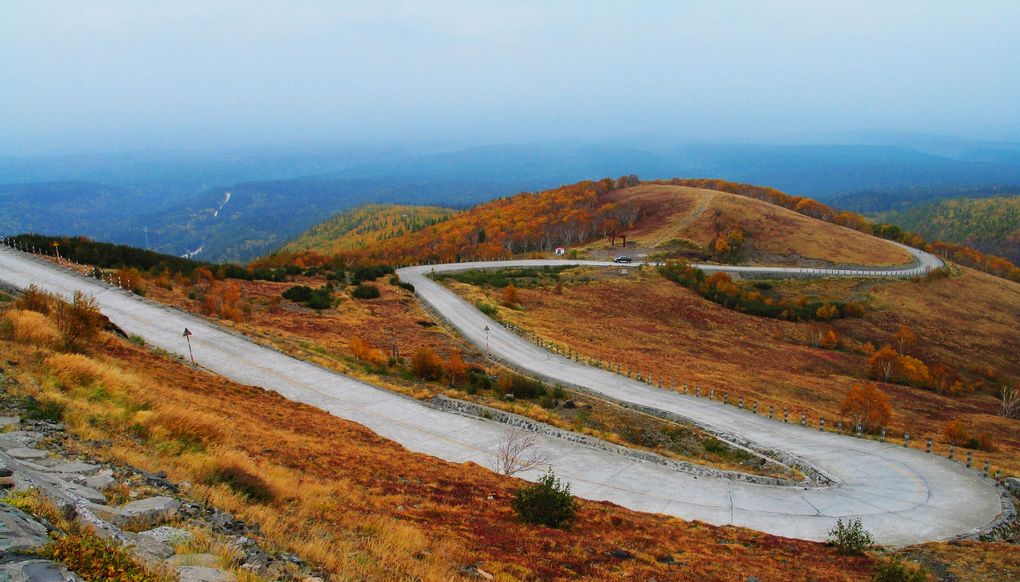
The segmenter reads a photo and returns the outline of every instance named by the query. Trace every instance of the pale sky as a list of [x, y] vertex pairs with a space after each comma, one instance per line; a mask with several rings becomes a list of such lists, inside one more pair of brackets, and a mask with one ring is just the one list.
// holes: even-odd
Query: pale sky
[[172, 148], [223, 148], [294, 142], [438, 142], [477, 143], [651, 135], [670, 139], [777, 140], [816, 132], [878, 130], [948, 134], [976, 138], [1020, 140], [1020, 0], [817, 1], [540, 1], [534, 2], [184, 1], [0, 1], [0, 155]]

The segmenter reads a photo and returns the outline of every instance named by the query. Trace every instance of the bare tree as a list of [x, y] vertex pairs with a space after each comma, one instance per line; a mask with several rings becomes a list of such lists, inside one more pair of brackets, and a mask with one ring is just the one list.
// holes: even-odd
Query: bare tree
[[1000, 414], [1007, 418], [1016, 418], [1020, 417], [1020, 391], [1011, 387], [1004, 387], [1002, 393], [1000, 403]]
[[536, 434], [519, 430], [511, 427], [500, 440], [493, 468], [496, 472], [509, 476], [528, 470], [547, 463], [548, 455], [537, 448], [537, 439]]

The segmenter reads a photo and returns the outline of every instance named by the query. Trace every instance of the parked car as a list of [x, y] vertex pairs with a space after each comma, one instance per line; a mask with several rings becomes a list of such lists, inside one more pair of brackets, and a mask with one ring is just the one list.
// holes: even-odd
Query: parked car
[[633, 261], [634, 260], [630, 257], [626, 256], [619, 256], [614, 259], [615, 264], [616, 263], [632, 263]]

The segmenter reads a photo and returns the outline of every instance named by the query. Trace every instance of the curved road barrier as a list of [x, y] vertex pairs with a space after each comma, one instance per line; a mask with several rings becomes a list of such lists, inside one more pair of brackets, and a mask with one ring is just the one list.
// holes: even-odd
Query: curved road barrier
[[[401, 277], [414, 284], [419, 295], [476, 345], [485, 346], [485, 326], [492, 354], [533, 373], [584, 387], [620, 400], [671, 412], [719, 431], [739, 435], [751, 442], [795, 456], [831, 478], [834, 483], [819, 487], [770, 485], [697, 475], [547, 435], [538, 435], [538, 444], [559, 476], [571, 484], [576, 495], [593, 500], [606, 500], [640, 511], [664, 513], [714, 524], [733, 524], [784, 536], [823, 541], [838, 518], [859, 517], [880, 544], [903, 545], [978, 533], [1002, 514], [1000, 497], [992, 482], [958, 463], [902, 447], [775, 422], [729, 406], [658, 389], [550, 354], [514, 335], [426, 276], [433, 267], [415, 267], [401, 270]], [[409, 398], [355, 380], [261, 346], [209, 322], [72, 273], [30, 256], [0, 247], [0, 281], [21, 289], [33, 284], [68, 297], [77, 288], [95, 297], [106, 315], [129, 333], [141, 335], [150, 344], [187, 358], [187, 346], [181, 336], [184, 328], [191, 329], [195, 358], [206, 369], [238, 382], [259, 386], [361, 424], [412, 450], [455, 462], [472, 461], [489, 467], [507, 425], [483, 419], [441, 411]], [[436, 271], [501, 266], [498, 262], [476, 265], [436, 265]], [[521, 476], [537, 480], [540, 469]]]

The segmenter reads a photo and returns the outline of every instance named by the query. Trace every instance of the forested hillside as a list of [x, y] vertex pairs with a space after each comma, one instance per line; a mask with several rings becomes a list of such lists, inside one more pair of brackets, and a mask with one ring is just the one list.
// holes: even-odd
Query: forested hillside
[[1003, 256], [1015, 262], [1020, 261], [1020, 195], [975, 199], [956, 199], [921, 205], [887, 213], [881, 216], [883, 220], [920, 233], [927, 238], [968, 245], [984, 252]]
[[[608, 178], [596, 182], [586, 181], [538, 193], [523, 193], [481, 204], [427, 228], [395, 238], [384, 240], [365, 248], [343, 253], [347, 258], [363, 261], [408, 264], [423, 261], [455, 261], [465, 258], [498, 258], [524, 252], [552, 250], [554, 246], [580, 243], [631, 226], [640, 214], [639, 205], [607, 199], [606, 195], [614, 190], [638, 184], [637, 176], [626, 176], [615, 180]], [[260, 260], [255, 264], [278, 266], [292, 263], [319, 264], [329, 262], [333, 257], [316, 252], [307, 251], [300, 253], [282, 252]]]
[[446, 220], [456, 212], [451, 209], [427, 206], [367, 205], [343, 212], [317, 225], [283, 247], [283, 252], [295, 252], [309, 250], [330, 254], [337, 254], [344, 251], [366, 247], [370, 244], [412, 233]]

